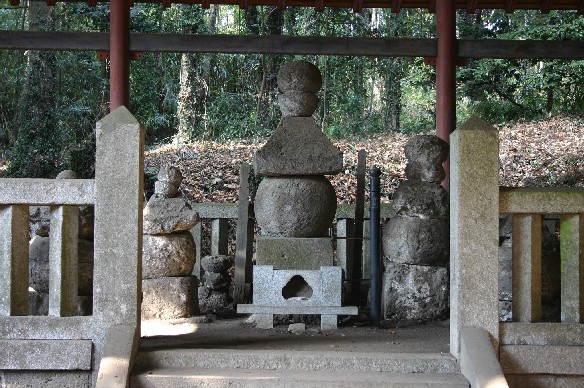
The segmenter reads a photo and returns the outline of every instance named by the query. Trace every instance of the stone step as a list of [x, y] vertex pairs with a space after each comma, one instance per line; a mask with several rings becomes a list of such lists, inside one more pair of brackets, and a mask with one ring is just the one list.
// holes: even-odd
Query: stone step
[[217, 388], [227, 387], [236, 388], [268, 388], [278, 387], [282, 388], [295, 387], [309, 388], [313, 387], [338, 388], [359, 386], [359, 388], [375, 387], [412, 388], [422, 387], [469, 388], [469, 383], [460, 373], [399, 373], [377, 372], [345, 372], [331, 371], [279, 370], [195, 368], [161, 368], [144, 371], [131, 377], [130, 388], [173, 388], [177, 387], [186, 388], [194, 387]]
[[201, 349], [162, 349], [158, 350], [142, 351], [138, 354], [135, 370], [139, 371], [163, 368], [244, 369], [253, 370], [289, 370], [312, 371], [363, 372], [411, 373], [460, 373], [459, 366], [455, 358], [450, 354], [436, 353], [384, 353], [362, 352], [311, 351], [269, 350]]

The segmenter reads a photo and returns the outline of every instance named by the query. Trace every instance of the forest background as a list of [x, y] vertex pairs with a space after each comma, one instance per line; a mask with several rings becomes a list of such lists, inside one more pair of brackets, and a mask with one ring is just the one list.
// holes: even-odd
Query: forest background
[[[226, 142], [241, 139], [252, 141], [265, 138], [276, 127], [280, 117], [277, 101], [276, 73], [281, 65], [291, 60], [306, 59], [317, 65], [323, 74], [323, 87], [319, 93], [320, 105], [314, 116], [321, 129], [332, 139], [361, 138], [383, 134], [407, 135], [432, 131], [435, 125], [435, 69], [425, 64], [423, 58], [396, 58], [319, 56], [144, 53], [144, 57], [131, 63], [131, 110], [147, 130], [147, 142], [151, 146], [172, 142], [176, 144], [204, 140]], [[95, 122], [109, 112], [108, 62], [97, 57], [95, 52], [49, 52], [2, 50], [0, 54], [0, 141], [6, 163], [0, 174], [14, 177], [53, 177], [62, 169], [73, 169], [83, 178], [92, 177], [93, 170]], [[199, 6], [146, 4], [136, 3], [131, 10], [131, 31], [146, 33], [216, 34], [428, 38], [436, 38], [436, 16], [424, 10], [405, 9], [396, 14], [386, 9], [364, 9], [360, 14], [348, 9], [327, 9], [318, 13], [312, 8], [287, 8], [283, 12], [274, 7], [250, 6], [246, 11], [234, 6], [212, 6], [206, 10]], [[494, 124], [539, 120], [561, 114], [572, 116], [578, 121], [584, 116], [584, 61], [479, 59], [457, 69], [457, 123], [475, 114]], [[555, 11], [545, 14], [535, 11], [518, 11], [508, 15], [504, 11], [478, 10], [473, 14], [457, 11], [457, 34], [460, 39], [515, 39], [584, 40], [584, 18], [575, 12]], [[109, 32], [109, 7], [105, 5], [90, 6], [80, 3], [59, 3], [54, 7], [46, 7], [45, 2], [29, 1], [16, 8], [1, 0], [0, 5], [0, 30], [39, 30]]]

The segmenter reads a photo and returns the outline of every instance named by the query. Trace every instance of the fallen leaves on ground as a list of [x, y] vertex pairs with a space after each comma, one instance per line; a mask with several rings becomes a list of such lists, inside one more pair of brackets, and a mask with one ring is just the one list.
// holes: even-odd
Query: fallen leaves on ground
[[[500, 184], [504, 186], [584, 186], [584, 122], [565, 116], [557, 116], [550, 119], [531, 123], [521, 123], [500, 128]], [[257, 140], [232, 141], [224, 143], [201, 141], [178, 145], [174, 144], [163, 145], [147, 151], [145, 158], [146, 172], [153, 182], [160, 165], [164, 163], [177, 166], [185, 176], [180, 190], [189, 199], [196, 202], [238, 202], [239, 170], [243, 163], [252, 163], [254, 153], [265, 144], [266, 139]], [[382, 170], [381, 180], [382, 202], [389, 201], [398, 184], [405, 179], [404, 171], [406, 162], [403, 149], [407, 141], [413, 136], [397, 133], [389, 133], [360, 138], [346, 139], [332, 142], [344, 153], [344, 169], [339, 175], [328, 176], [336, 190], [340, 203], [355, 203], [357, 155], [360, 148], [367, 152], [367, 170], [374, 165]]]

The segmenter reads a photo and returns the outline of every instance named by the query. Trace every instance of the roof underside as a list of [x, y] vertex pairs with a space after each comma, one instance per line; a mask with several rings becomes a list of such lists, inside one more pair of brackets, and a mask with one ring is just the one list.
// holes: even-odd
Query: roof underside
[[[435, 12], [436, 2], [452, 0], [130, 0], [130, 3], [158, 3], [168, 7], [173, 3], [188, 4], [199, 4], [206, 8], [213, 4], [235, 5], [244, 8], [256, 5], [264, 5], [275, 6], [281, 9], [291, 6], [312, 7], [321, 10], [328, 8], [351, 8], [357, 12], [365, 8], [391, 8], [394, 13], [406, 8], [416, 8], [427, 9], [431, 12]], [[584, 13], [584, 0], [454, 0], [456, 8], [465, 10], [471, 14], [480, 9], [500, 9], [510, 12], [521, 9], [536, 10], [546, 13], [553, 10], [574, 10]], [[59, 0], [59, 2], [86, 2], [92, 5], [99, 3], [109, 3], [111, 0]], [[52, 5], [58, 0], [47, 0], [48, 5]], [[20, 0], [10, 0], [13, 5], [19, 4]]]

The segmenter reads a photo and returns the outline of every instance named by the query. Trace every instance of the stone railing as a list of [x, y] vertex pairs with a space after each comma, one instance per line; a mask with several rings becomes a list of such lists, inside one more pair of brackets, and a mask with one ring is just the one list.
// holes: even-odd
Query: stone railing
[[[480, 367], [469, 363], [473, 358], [472, 349], [465, 345], [465, 334], [470, 328], [483, 330], [490, 340], [495, 354], [499, 359], [502, 369], [510, 383], [524, 381], [527, 374], [533, 383], [551, 386], [560, 381], [576, 384], [575, 375], [583, 375], [582, 362], [584, 358], [584, 237], [584, 190], [580, 188], [559, 189], [499, 188], [499, 155], [497, 130], [480, 119], [471, 118], [451, 135], [451, 264], [451, 352], [461, 359], [462, 370], [472, 376]], [[542, 301], [542, 216], [547, 215], [560, 215], [561, 287], [561, 322], [541, 322]], [[502, 213], [512, 215], [512, 322], [499, 322], [498, 294], [499, 290], [499, 218]]]
[[[512, 314], [513, 322], [500, 323], [500, 357], [504, 372], [510, 375], [536, 374], [583, 375], [584, 344], [584, 188], [501, 188], [499, 194], [500, 213], [512, 215]], [[542, 220], [545, 215], [560, 215], [560, 322], [542, 322]]]
[[[142, 226], [143, 158], [144, 130], [127, 109], [121, 107], [97, 123], [96, 134], [96, 180], [0, 179], [0, 276], [3, 280], [0, 284], [0, 368], [3, 372], [2, 380], [10, 386], [44, 386], [47, 381], [59, 381], [60, 386], [88, 387], [102, 379], [101, 386], [125, 386], [126, 371], [114, 370], [113, 365], [129, 365], [139, 333], [140, 323], [139, 299], [140, 294]], [[29, 206], [51, 206], [49, 265], [49, 316], [28, 316], [29, 254]], [[77, 268], [78, 214], [80, 205], [91, 205], [95, 206], [93, 289], [93, 315], [77, 316], [78, 273]], [[125, 333], [126, 343], [118, 342], [120, 332]], [[98, 379], [98, 368], [105, 372]], [[107, 380], [111, 374], [116, 375], [114, 380]], [[108, 345], [106, 338], [114, 342]]]

